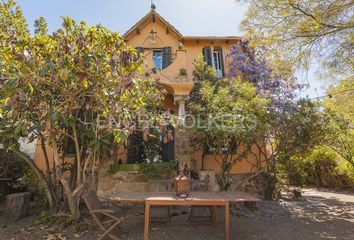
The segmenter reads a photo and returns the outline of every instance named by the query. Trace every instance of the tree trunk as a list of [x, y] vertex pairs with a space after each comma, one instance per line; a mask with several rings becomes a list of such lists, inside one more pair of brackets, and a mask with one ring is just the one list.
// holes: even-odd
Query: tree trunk
[[267, 185], [264, 194], [265, 200], [274, 200], [274, 199], [276, 192], [276, 177], [268, 173], [266, 173], [264, 174], [266, 181]]
[[82, 175], [81, 166], [81, 159], [80, 146], [77, 134], [77, 131], [75, 126], [73, 126], [74, 141], [75, 145], [76, 161], [76, 186], [79, 186], [81, 183], [81, 173]]
[[71, 217], [74, 221], [78, 221], [80, 218], [79, 202], [80, 198], [80, 193], [79, 196], [72, 196], [72, 194], [68, 194], [67, 199], [68, 206], [70, 213]]
[[9, 222], [15, 221], [27, 216], [28, 216], [30, 201], [30, 193], [28, 192], [24, 192], [22, 193], [18, 193], [10, 194], [6, 196], [6, 220]]
[[207, 145], [205, 144], [204, 143], [203, 148], [201, 162], [201, 171], [204, 171], [205, 169], [205, 160], [207, 149]]
[[[81, 180], [79, 181], [72, 181], [75, 183], [74, 186], [71, 186], [70, 181], [67, 177], [63, 175], [62, 168], [60, 164], [60, 157], [61, 153], [53, 133], [49, 138], [54, 154], [54, 161], [57, 165], [57, 177], [63, 188], [65, 197], [67, 202], [67, 206], [70, 213], [71, 218], [77, 222], [80, 218], [80, 214], [79, 203], [81, 196], [83, 192], [89, 185], [89, 180], [85, 174], [92, 160], [93, 165], [94, 161], [92, 154], [89, 154], [88, 156], [81, 159], [84, 166], [80, 168], [80, 173], [76, 169], [76, 173], [82, 177], [75, 176]], [[76, 158], [75, 161], [76, 168], [77, 168], [79, 164]]]
[[15, 150], [17, 149], [13, 150], [14, 153], [25, 161], [31, 168], [37, 176], [43, 187], [47, 197], [49, 206], [49, 212], [52, 213], [56, 212], [58, 206], [53, 195], [54, 193], [55, 195], [55, 190], [51, 188], [47, 180], [41, 170], [35, 165], [34, 161], [25, 154], [19, 150]]
[[41, 140], [41, 146], [44, 156], [45, 159], [46, 177], [51, 194], [56, 205], [60, 204], [59, 203], [59, 200], [57, 195], [56, 192], [55, 186], [56, 182], [53, 184], [51, 172], [50, 168], [49, 159], [46, 148], [45, 143], [44, 137], [41, 134], [40, 142]]

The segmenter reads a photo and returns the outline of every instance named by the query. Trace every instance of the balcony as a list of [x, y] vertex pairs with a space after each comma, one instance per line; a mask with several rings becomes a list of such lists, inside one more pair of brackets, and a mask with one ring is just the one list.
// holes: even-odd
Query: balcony
[[[173, 58], [174, 58], [171, 64], [167, 67], [157, 72], [154, 76], [155, 78], [159, 79], [160, 83], [165, 87], [168, 92], [175, 96], [180, 95], [189, 95], [189, 94], [193, 88], [194, 84], [192, 76], [192, 72], [190, 66], [187, 66], [187, 54], [185, 50], [178, 50]], [[153, 62], [153, 54], [148, 54], [145, 55], [147, 62], [147, 68], [150, 69], [156, 68]]]

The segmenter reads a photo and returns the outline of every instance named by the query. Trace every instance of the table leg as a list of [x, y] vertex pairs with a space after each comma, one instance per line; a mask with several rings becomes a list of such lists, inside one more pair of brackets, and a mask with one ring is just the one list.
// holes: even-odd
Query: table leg
[[212, 223], [213, 227], [215, 227], [216, 229], [217, 225], [217, 206], [212, 206], [211, 211], [212, 209]]
[[228, 202], [225, 206], [225, 238], [226, 240], [230, 240], [230, 217], [229, 204]]
[[145, 202], [145, 218], [144, 233], [144, 240], [148, 240], [149, 223], [150, 221], [150, 204], [147, 202]]

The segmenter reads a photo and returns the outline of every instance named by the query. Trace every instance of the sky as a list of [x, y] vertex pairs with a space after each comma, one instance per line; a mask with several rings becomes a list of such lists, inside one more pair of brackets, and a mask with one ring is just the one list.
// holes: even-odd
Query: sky
[[[93, 25], [100, 23], [113, 31], [117, 31], [123, 34], [146, 14], [150, 11], [151, 0], [55, 0], [16, 0], [21, 7], [31, 30], [33, 30], [33, 22], [41, 16], [47, 20], [49, 31], [52, 32], [59, 28], [61, 23], [61, 16], [69, 16], [79, 21], [86, 20], [88, 24]], [[179, 30], [184, 35], [197, 35], [204, 36], [208, 35], [221, 36], [229, 36], [231, 35], [242, 36], [239, 26], [247, 7], [233, 0], [153, 0], [157, 7], [156, 11]], [[313, 98], [324, 95], [322, 87], [322, 82], [317, 79], [315, 71], [313, 69], [308, 72], [308, 79], [311, 87], [300, 95], [300, 96]]]

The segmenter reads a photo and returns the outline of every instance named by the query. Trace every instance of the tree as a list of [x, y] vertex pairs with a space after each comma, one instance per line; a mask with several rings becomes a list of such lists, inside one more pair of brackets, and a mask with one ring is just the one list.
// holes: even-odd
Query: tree
[[[260, 130], [263, 126], [259, 120], [266, 115], [269, 102], [268, 100], [259, 96], [256, 89], [249, 83], [238, 78], [214, 79], [213, 72], [201, 58], [196, 64], [195, 74], [196, 86], [191, 96], [191, 100], [188, 105], [188, 110], [191, 118], [187, 118], [187, 126], [193, 126], [193, 130], [191, 133], [191, 143], [197, 150], [201, 148], [203, 153], [201, 170], [204, 170], [204, 159], [205, 155], [208, 151], [212, 151], [215, 157], [215, 161], [219, 163], [221, 171], [220, 185], [223, 190], [227, 189], [229, 184], [227, 177], [233, 165], [247, 156], [249, 149], [255, 141], [259, 140], [259, 134]], [[217, 160], [217, 155], [223, 155], [221, 161]]]
[[[271, 99], [272, 105], [272, 111], [276, 111], [277, 109], [282, 107], [285, 102], [296, 98], [299, 90], [303, 89], [306, 85], [297, 83], [292, 66], [287, 64], [289, 63], [275, 56], [273, 60], [266, 59], [265, 55], [268, 55], [269, 50], [263, 47], [259, 47], [255, 48], [250, 45], [249, 41], [242, 40], [239, 44], [232, 46], [227, 57], [230, 67], [228, 77], [239, 77], [251, 83], [256, 88], [258, 93], [262, 96]], [[274, 66], [275, 62], [279, 66]]]
[[354, 124], [354, 77], [350, 77], [343, 80], [338, 84], [329, 88], [327, 92], [329, 97], [325, 99], [324, 104], [325, 107], [330, 110], [342, 116], [353, 124]]
[[262, 177], [266, 183], [265, 198], [270, 200], [276, 198], [276, 186], [278, 182], [278, 170], [279, 164], [289, 160], [294, 155], [298, 156], [307, 154], [316, 146], [324, 142], [325, 136], [325, 125], [323, 112], [319, 108], [319, 103], [304, 99], [296, 101], [288, 101], [276, 112], [271, 112], [264, 121], [264, 126], [262, 136], [259, 141], [255, 143], [256, 148], [252, 149], [251, 153], [257, 161], [255, 165], [257, 167], [254, 178]]
[[245, 17], [242, 23], [242, 28], [246, 33], [246, 38], [251, 38], [253, 43], [257, 46], [266, 46], [271, 49], [271, 53], [281, 54], [284, 58], [296, 63], [303, 67], [308, 68], [312, 60], [322, 63], [327, 72], [337, 78], [344, 76], [352, 75], [353, 57], [352, 59], [354, 43], [352, 33], [354, 27], [353, 16], [353, 8], [354, 4], [352, 0], [331, 0], [327, 1], [319, 0], [281, 0], [277, 1], [269, 0], [262, 1], [254, 0], [238, 0], [248, 4], [248, 9]]
[[354, 170], [354, 128], [353, 130], [354, 122], [354, 81], [353, 77], [348, 77], [340, 82], [340, 83], [328, 89], [328, 97], [324, 101], [324, 106], [328, 115], [328, 122], [326, 131], [327, 135], [327, 139], [326, 146], [333, 150], [340, 156], [348, 162]]
[[[45, 31], [45, 22], [41, 21], [36, 24], [40, 28], [35, 37], [23, 36], [17, 37], [2, 31], [0, 59], [1, 65], [0, 101], [1, 105], [0, 139], [5, 149], [11, 150], [25, 160], [39, 177], [46, 191], [51, 208], [57, 208], [61, 203], [52, 187], [57, 180], [62, 186], [71, 217], [76, 220], [80, 218], [79, 201], [84, 191], [95, 185], [95, 174], [100, 163], [108, 156], [113, 143], [124, 143], [130, 133], [147, 128], [159, 122], [157, 111], [161, 105], [163, 93], [154, 80], [141, 77], [141, 59], [135, 49], [125, 44], [123, 38], [116, 33], [108, 30], [102, 26], [89, 26], [85, 22], [77, 23], [71, 18], [65, 17], [61, 29], [48, 36]], [[37, 140], [42, 146], [47, 165], [44, 173], [20, 150], [18, 140], [22, 137], [27, 138], [31, 141]], [[70, 138], [75, 146], [75, 154], [69, 173], [65, 167], [64, 144]], [[54, 158], [54, 169], [49, 169], [46, 142], [52, 147]]]
[[12, 38], [11, 37], [15, 38], [16, 37], [24, 37], [29, 36], [29, 31], [27, 28], [27, 23], [23, 15], [22, 11], [20, 7], [15, 4], [17, 3], [13, 0], [1, 0], [0, 3], [0, 40], [3, 43], [4, 40], [11, 40]]
[[[349, 122], [341, 116], [324, 108], [322, 102], [316, 102], [306, 99], [301, 99], [294, 102], [289, 102], [282, 108], [282, 112], [279, 112], [268, 120], [269, 127], [265, 128], [263, 141], [256, 142], [256, 146], [261, 150], [252, 153], [258, 160], [262, 162], [261, 166], [267, 167], [259, 170], [268, 182], [266, 197], [270, 199], [274, 197], [278, 176], [279, 165], [289, 165], [288, 162], [294, 157], [300, 160], [312, 152], [316, 147], [321, 146], [331, 150], [354, 167], [353, 162], [354, 151], [353, 136], [351, 132]], [[266, 147], [267, 151], [261, 152]], [[263, 153], [260, 156], [259, 152]]]
[[350, 121], [342, 115], [330, 109], [324, 109], [324, 121], [325, 123], [323, 133], [324, 131], [324, 139], [323, 144], [333, 151], [339, 156], [350, 164], [352, 169], [354, 169], [354, 131], [352, 128], [352, 122]]
[[[256, 147], [250, 148], [249, 155], [251, 155], [257, 160], [253, 164], [254, 174], [254, 178], [262, 177], [266, 184], [265, 195], [265, 199], [274, 199], [276, 190], [278, 166], [281, 160], [299, 152], [305, 152], [312, 148], [319, 139], [319, 134], [322, 129], [321, 126], [322, 116], [318, 111], [317, 105], [307, 100], [296, 100], [297, 92], [302, 89], [305, 85], [296, 83], [292, 67], [283, 67], [288, 63], [277, 56], [269, 61], [264, 57], [268, 54], [268, 49], [264, 48], [253, 48], [248, 41], [243, 40], [238, 45], [232, 46], [228, 58], [230, 65], [229, 77], [239, 77], [252, 84], [256, 89], [259, 95], [269, 100], [268, 111], [258, 121], [262, 123], [262, 128], [259, 129], [258, 138], [253, 144]], [[278, 62], [278, 67], [274, 66], [275, 62]]]

